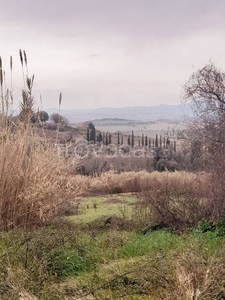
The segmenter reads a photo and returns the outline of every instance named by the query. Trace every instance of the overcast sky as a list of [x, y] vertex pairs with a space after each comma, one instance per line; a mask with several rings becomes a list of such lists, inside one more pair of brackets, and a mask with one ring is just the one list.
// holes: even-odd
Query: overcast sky
[[225, 0], [59, 0], [0, 0], [0, 52], [7, 78], [9, 78], [9, 56], [13, 55], [13, 78], [15, 99], [19, 97], [22, 80], [18, 51], [20, 49], [26, 50], [30, 75], [35, 74], [35, 101], [40, 105], [39, 97], [41, 92], [44, 108], [57, 107], [59, 92], [63, 93], [62, 108], [94, 108], [103, 107], [146, 106], [161, 104], [179, 104], [181, 100], [182, 86], [194, 71], [202, 67], [211, 60], [216, 63], [218, 67], [225, 69]]

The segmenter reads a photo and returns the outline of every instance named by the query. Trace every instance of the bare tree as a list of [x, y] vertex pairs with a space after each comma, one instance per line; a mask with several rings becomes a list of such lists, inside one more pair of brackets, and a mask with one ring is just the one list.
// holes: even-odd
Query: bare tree
[[[189, 131], [189, 137], [192, 142], [194, 137], [196, 145], [196, 140], [201, 142], [202, 146], [202, 150], [205, 150], [209, 153], [211, 153], [211, 158], [215, 158], [218, 162], [217, 153], [221, 158], [225, 155], [222, 155], [225, 149], [225, 73], [214, 65], [213, 63], [209, 63], [201, 69], [193, 73], [184, 87], [184, 98], [186, 102], [192, 100], [192, 110], [197, 118], [196, 118]], [[215, 160], [212, 161], [215, 165]]]
[[205, 120], [211, 119], [215, 120], [219, 120], [221, 116], [223, 117], [225, 110], [225, 73], [214, 65], [213, 63], [209, 63], [204, 67], [193, 73], [192, 75], [184, 87], [184, 97], [186, 101], [191, 100], [193, 103], [193, 110], [196, 115], [201, 118]]
[[184, 87], [184, 97], [185, 101], [192, 101], [192, 108], [196, 118], [191, 126], [186, 132], [186, 139], [189, 140], [191, 146], [190, 150], [190, 154], [194, 160], [199, 159], [204, 163], [204, 168], [210, 172], [212, 176], [211, 180], [212, 185], [209, 191], [212, 200], [211, 207], [212, 215], [214, 219], [225, 215], [225, 188], [224, 184], [225, 172], [225, 73], [211, 62], [210, 63], [193, 73], [192, 75]]

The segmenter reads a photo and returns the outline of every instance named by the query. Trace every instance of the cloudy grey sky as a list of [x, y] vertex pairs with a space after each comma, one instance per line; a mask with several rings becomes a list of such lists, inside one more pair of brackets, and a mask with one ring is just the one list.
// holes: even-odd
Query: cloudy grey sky
[[0, 55], [3, 60], [6, 77], [9, 72], [9, 56], [13, 55], [14, 63], [13, 75], [15, 99], [19, 97], [21, 82], [21, 71], [19, 63], [18, 49], [25, 49], [28, 57], [30, 75], [35, 73], [35, 99], [39, 105], [39, 96], [41, 92], [44, 108], [57, 107], [59, 91], [63, 93], [62, 108], [81, 108], [118, 107], [142, 105], [173, 104], [179, 104], [182, 90], [182, 86], [194, 70], [203, 67], [210, 59], [220, 67], [225, 69], [225, 0], [59, 0], [0, 0], [1, 5], [0, 16]]

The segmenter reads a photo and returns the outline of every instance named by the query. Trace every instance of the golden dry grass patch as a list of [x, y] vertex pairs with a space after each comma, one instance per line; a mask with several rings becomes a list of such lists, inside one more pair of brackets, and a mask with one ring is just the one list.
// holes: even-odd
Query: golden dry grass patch
[[17, 132], [15, 136], [9, 136], [0, 142], [0, 213], [1, 217], [0, 222], [1, 227], [7, 230], [22, 227], [28, 227], [37, 226], [48, 221], [58, 215], [59, 211], [69, 202], [73, 200], [78, 196], [82, 194], [86, 188], [84, 180], [79, 177], [73, 178], [70, 166], [66, 164], [63, 160], [59, 159], [56, 148], [46, 143], [41, 142], [30, 134], [30, 132], [26, 131], [21, 133]]

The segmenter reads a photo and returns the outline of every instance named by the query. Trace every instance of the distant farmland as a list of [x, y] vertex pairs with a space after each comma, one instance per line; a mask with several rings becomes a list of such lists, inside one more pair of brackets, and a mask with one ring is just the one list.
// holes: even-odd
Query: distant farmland
[[162, 122], [142, 122], [137, 120], [119, 119], [98, 119], [91, 122], [97, 127], [95, 128], [101, 132], [107, 132], [114, 133], [119, 131], [125, 134], [130, 134], [133, 129], [135, 135], [137, 136], [141, 136], [143, 134], [148, 136], [154, 138], [156, 134], [160, 135], [164, 135], [166, 132], [175, 130], [175, 131], [183, 128], [184, 124], [180, 123]]

